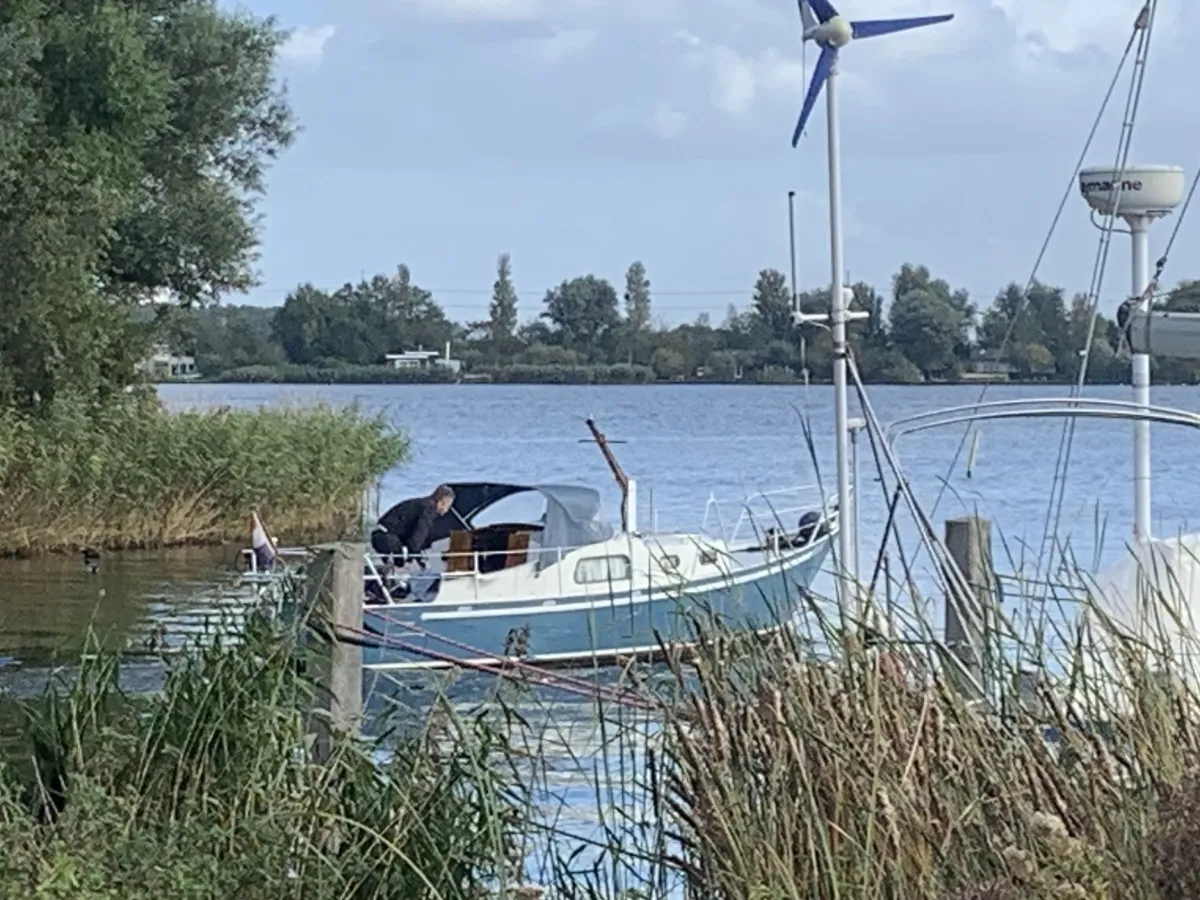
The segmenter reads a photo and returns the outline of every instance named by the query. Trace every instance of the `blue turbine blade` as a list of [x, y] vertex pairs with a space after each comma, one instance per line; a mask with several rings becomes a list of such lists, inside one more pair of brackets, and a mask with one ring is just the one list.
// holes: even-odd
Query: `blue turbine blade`
[[953, 13], [945, 15], [897, 19], [857, 21], [851, 23], [853, 37], [857, 40], [871, 37], [880, 36], [945, 22], [954, 18]]
[[823, 24], [839, 14], [828, 0], [808, 0], [809, 4], [816, 16], [819, 22]]
[[807, 123], [822, 87], [829, 76], [838, 54], [837, 49], [826, 45], [822, 51], [815, 67], [792, 140], [792, 146], [796, 147]]

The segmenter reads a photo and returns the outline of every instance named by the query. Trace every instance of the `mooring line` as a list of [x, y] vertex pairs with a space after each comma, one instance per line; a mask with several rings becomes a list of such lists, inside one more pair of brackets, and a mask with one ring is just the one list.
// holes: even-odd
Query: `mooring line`
[[[438, 651], [420, 647], [389, 635], [373, 635], [368, 632], [343, 626], [343, 630], [355, 635], [362, 635], [385, 647], [398, 650], [452, 666], [512, 680], [529, 680], [544, 686], [594, 699], [606, 696], [599, 685], [576, 686], [566, 681], [553, 678], [552, 674], [529, 666], [521, 667], [490, 664], [461, 659]], [[615, 703], [644, 710], [658, 709], [658, 704], [630, 695], [609, 694], [606, 698]]]
[[[505, 661], [516, 668], [533, 672], [540, 677], [548, 675], [565, 684], [574, 684], [580, 688], [592, 692], [606, 692], [613, 695], [613, 699], [618, 700], [626, 696], [635, 696], [627, 689], [620, 689], [596, 684], [580, 677], [548, 672], [542, 668], [514, 657], [504, 657]], [[500, 658], [479, 648], [380, 613], [375, 613], [388, 622], [401, 627], [416, 635], [430, 638], [485, 659], [490, 658]]]

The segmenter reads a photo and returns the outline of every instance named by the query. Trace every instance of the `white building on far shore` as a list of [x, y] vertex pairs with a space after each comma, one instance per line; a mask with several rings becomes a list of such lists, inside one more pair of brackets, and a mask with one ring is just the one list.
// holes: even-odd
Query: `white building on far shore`
[[180, 380], [193, 380], [200, 377], [194, 357], [190, 355], [173, 354], [166, 346], [157, 345], [149, 356], [134, 368], [146, 375], [150, 381]]
[[445, 367], [456, 374], [460, 372], [461, 361], [450, 358], [450, 342], [447, 341], [443, 355], [437, 351], [420, 349], [413, 351], [406, 351], [385, 355], [385, 364], [395, 369], [425, 369], [435, 366]]

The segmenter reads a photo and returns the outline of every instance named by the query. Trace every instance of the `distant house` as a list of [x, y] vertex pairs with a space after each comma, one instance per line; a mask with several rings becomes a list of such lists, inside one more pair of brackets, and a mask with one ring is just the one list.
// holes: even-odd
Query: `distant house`
[[984, 380], [1005, 381], [1010, 379], [1017, 371], [1015, 366], [1008, 360], [1007, 355], [992, 349], [987, 349], [979, 352], [977, 358], [971, 362], [968, 373], [963, 373], [968, 380]]
[[156, 346], [151, 355], [136, 366], [137, 370], [143, 373], [150, 381], [183, 380], [192, 380], [199, 377], [194, 357], [190, 355], [173, 354], [166, 346]]
[[426, 369], [436, 366], [444, 367], [456, 374], [460, 372], [461, 361], [450, 358], [450, 342], [447, 342], [443, 356], [437, 351], [419, 349], [414, 351], [405, 351], [385, 355], [385, 364], [395, 369]]

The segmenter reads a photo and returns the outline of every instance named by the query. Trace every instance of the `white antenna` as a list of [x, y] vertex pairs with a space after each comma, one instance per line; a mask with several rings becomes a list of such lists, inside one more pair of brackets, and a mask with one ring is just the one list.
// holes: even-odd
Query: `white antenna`
[[[1183, 201], [1186, 182], [1184, 170], [1173, 166], [1127, 166], [1122, 172], [1109, 167], [1088, 168], [1080, 172], [1080, 188], [1085, 200], [1094, 211], [1106, 216], [1119, 215], [1130, 226], [1132, 249], [1132, 293], [1129, 303], [1135, 314], [1145, 317], [1150, 313], [1152, 280], [1149, 271], [1149, 228], [1152, 222], [1169, 214]], [[1146, 541], [1152, 539], [1151, 516], [1151, 479], [1150, 420], [1144, 419], [1134, 422], [1133, 470], [1134, 474], [1134, 534], [1136, 539]], [[1134, 402], [1148, 412], [1150, 405], [1150, 356], [1148, 352], [1135, 352], [1132, 356], [1132, 379]]]

